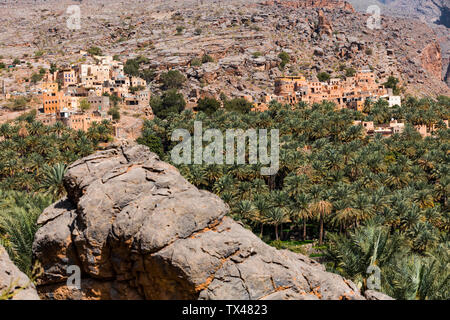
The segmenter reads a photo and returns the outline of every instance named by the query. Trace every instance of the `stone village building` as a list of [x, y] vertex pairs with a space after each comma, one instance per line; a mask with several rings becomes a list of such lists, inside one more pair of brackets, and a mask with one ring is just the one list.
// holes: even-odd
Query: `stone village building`
[[338, 108], [350, 108], [361, 111], [363, 109], [364, 103], [367, 99], [376, 100], [381, 98], [386, 99], [391, 107], [395, 105], [401, 105], [401, 97], [392, 95], [391, 91], [376, 82], [375, 75], [370, 69], [366, 68], [358, 71], [353, 77], [348, 77], [344, 79], [335, 78], [331, 79], [326, 82], [314, 81], [310, 81], [302, 76], [286, 76], [277, 78], [275, 82], [275, 94], [266, 97], [265, 102], [269, 102], [272, 100], [283, 103], [294, 105], [300, 102], [304, 102], [309, 104], [320, 103], [326, 100], [335, 103]]
[[[380, 134], [384, 137], [389, 137], [395, 134], [401, 134], [405, 128], [405, 124], [396, 120], [392, 119], [389, 124], [381, 124], [375, 125], [373, 121], [354, 121], [353, 124], [362, 126], [366, 135], [371, 135]], [[417, 131], [423, 138], [432, 136], [434, 132], [438, 130], [437, 125], [433, 125], [430, 129], [425, 125], [416, 125], [415, 128]], [[443, 120], [444, 124], [448, 127], [448, 120]]]
[[[53, 73], [48, 73], [44, 82], [41, 86], [42, 109], [36, 118], [46, 124], [50, 124], [61, 121], [71, 129], [87, 131], [93, 122], [100, 122], [105, 119], [109, 120], [113, 119], [108, 114], [110, 107], [110, 100], [108, 95], [114, 94], [123, 98], [127, 105], [143, 107], [149, 107], [150, 93], [146, 86], [146, 81], [138, 77], [130, 77], [125, 75], [123, 63], [115, 60], [110, 56], [94, 56], [96, 64], [84, 64], [63, 68]], [[94, 111], [90, 112], [80, 112], [81, 100], [86, 100]], [[129, 87], [142, 87], [146, 88], [133, 94], [129, 93]]]

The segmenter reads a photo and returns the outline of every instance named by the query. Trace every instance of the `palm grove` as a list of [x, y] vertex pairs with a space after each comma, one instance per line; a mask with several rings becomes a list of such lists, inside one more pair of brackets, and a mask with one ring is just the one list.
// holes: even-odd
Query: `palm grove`
[[[156, 113], [159, 117], [145, 123], [139, 142], [148, 146], [165, 160], [170, 162], [170, 151], [178, 142], [171, 141], [171, 134], [175, 129], [184, 128], [193, 134], [194, 121], [202, 121], [204, 130], [215, 127], [223, 132], [229, 128], [245, 130], [263, 128], [280, 130], [280, 169], [275, 176], [260, 176], [260, 165], [179, 165], [180, 172], [197, 187], [214, 192], [230, 205], [230, 214], [266, 241], [277, 247], [297, 250], [301, 244], [315, 242], [328, 269], [354, 280], [364, 291], [368, 286], [367, 268], [374, 265], [381, 269], [381, 291], [399, 299], [449, 299], [449, 232], [450, 223], [447, 197], [449, 190], [448, 157], [449, 131], [441, 120], [449, 118], [450, 98], [441, 96], [436, 100], [407, 98], [402, 107], [389, 108], [385, 101], [367, 101], [363, 113], [346, 109], [336, 111], [334, 104], [327, 102], [312, 105], [302, 104], [293, 107], [272, 102], [267, 112], [252, 112], [248, 103], [240, 99], [228, 100], [223, 94], [220, 101], [210, 98], [200, 99], [197, 107], [198, 113], [183, 109], [183, 102], [171, 112]], [[405, 131], [388, 138], [366, 136], [362, 127], [353, 125], [353, 120], [370, 120], [376, 123], [384, 123], [392, 118], [404, 119], [406, 123]], [[423, 139], [413, 126], [418, 124], [436, 125], [439, 129], [434, 136]]]
[[68, 164], [95, 151], [101, 143], [109, 141], [114, 130], [108, 121], [93, 124], [88, 132], [76, 131], [68, 128], [59, 121], [49, 127], [35, 120], [35, 112], [30, 112], [18, 118], [12, 122], [0, 125], [0, 245], [6, 248], [11, 258], [18, 267], [29, 276], [33, 277], [32, 252], [32, 244], [37, 227], [36, 222], [43, 210], [55, 201], [64, 196], [65, 192], [62, 180]]

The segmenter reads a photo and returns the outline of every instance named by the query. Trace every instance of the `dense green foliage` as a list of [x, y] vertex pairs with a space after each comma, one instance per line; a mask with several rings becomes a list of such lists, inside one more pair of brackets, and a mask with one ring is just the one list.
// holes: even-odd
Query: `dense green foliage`
[[162, 89], [165, 90], [176, 89], [180, 89], [183, 85], [186, 80], [186, 78], [180, 71], [176, 70], [171, 70], [167, 72], [162, 74], [161, 75], [160, 80], [162, 85]]
[[322, 72], [317, 74], [317, 77], [320, 82], [325, 82], [329, 80], [330, 80], [331, 76], [326, 72]]
[[51, 196], [42, 194], [35, 194], [13, 191], [4, 191], [0, 190], [0, 243], [7, 251], [10, 257], [17, 267], [31, 277], [32, 267], [32, 245], [35, 233], [38, 227], [36, 221], [43, 210], [51, 204], [53, 199]]
[[92, 47], [91, 47], [86, 51], [91, 55], [96, 56], [100, 56], [102, 55], [102, 51], [101, 48], [94, 46]]
[[169, 114], [174, 113], [179, 113], [185, 109], [186, 103], [182, 94], [177, 92], [174, 88], [163, 92], [161, 96], [155, 95], [151, 97], [150, 104], [151, 108], [152, 106], [153, 113], [157, 116], [161, 118], [166, 118]]
[[164, 155], [164, 149], [160, 138], [152, 133], [153, 132], [149, 132], [147, 133], [143, 133], [142, 136], [137, 139], [137, 143], [147, 146], [150, 150], [158, 155], [158, 156], [163, 157]]
[[196, 110], [199, 111], [203, 112], [209, 115], [215, 112], [221, 107], [221, 103], [217, 100], [213, 98], [207, 97], [198, 100]]
[[43, 209], [58, 199], [64, 196], [65, 192], [62, 181], [67, 165], [82, 157], [89, 155], [97, 148], [99, 143], [110, 141], [112, 133], [112, 128], [109, 122], [94, 123], [87, 133], [71, 130], [59, 122], [51, 126], [47, 126], [35, 120], [34, 114], [30, 113], [20, 117], [13, 122], [0, 125], [0, 242], [7, 250], [11, 258], [19, 268], [30, 276], [32, 271], [31, 257], [32, 244], [37, 227], [36, 222]]
[[448, 119], [450, 106], [450, 97], [441, 96], [437, 98], [437, 103], [430, 99], [424, 99], [418, 100], [412, 97], [407, 98], [403, 103], [401, 107], [397, 107], [389, 108], [388, 102], [384, 100], [379, 100], [375, 102], [367, 100], [364, 107], [364, 112], [368, 115], [365, 120], [374, 122], [380, 124], [387, 123], [392, 119], [405, 119], [406, 122], [413, 125], [426, 125], [431, 128], [435, 124], [443, 128], [445, 127], [442, 119]]
[[139, 76], [139, 72], [140, 62], [138, 59], [128, 59], [125, 64], [124, 67], [124, 73], [131, 76]]
[[[335, 234], [331, 235], [326, 257], [330, 270], [338, 272], [348, 278], [352, 278], [362, 287], [367, 287], [367, 271], [370, 265], [380, 267], [381, 285], [382, 291], [398, 299], [406, 300], [421, 299], [437, 299], [448, 300], [450, 296], [450, 270], [449, 266], [450, 254], [447, 235], [438, 241], [435, 237], [439, 234], [433, 234], [433, 228], [428, 221], [422, 222], [417, 211], [413, 213], [402, 213], [401, 219], [403, 224], [408, 223], [407, 219], [414, 215], [417, 220], [409, 230], [399, 230], [389, 231], [393, 227], [386, 223], [385, 217], [379, 217], [371, 221], [365, 226], [358, 227], [350, 232], [348, 236]], [[414, 251], [415, 246], [427, 246], [430, 241], [436, 242], [428, 250], [419, 252]]]
[[52, 126], [46, 126], [35, 120], [33, 115], [28, 115], [11, 124], [7, 123], [0, 126], [0, 189], [9, 190], [37, 191], [41, 189], [43, 179], [45, 175], [45, 164], [51, 167], [58, 163], [68, 164], [93, 152], [99, 143], [109, 141], [113, 129], [107, 121], [93, 125], [87, 133], [71, 130], [59, 122]]
[[280, 70], [281, 69], [284, 69], [286, 65], [290, 62], [290, 55], [286, 52], [282, 51], [278, 56], [278, 57], [281, 61], [279, 65]]
[[142, 65], [148, 64], [149, 60], [146, 58], [142, 56], [138, 56], [137, 58], [133, 59], [128, 59], [125, 64], [124, 67], [124, 73], [131, 76], [140, 77], [146, 81], [146, 82], [150, 82], [154, 80], [155, 76], [155, 71], [152, 67], [143, 68]]
[[393, 93], [397, 95], [400, 93], [400, 89], [398, 87], [399, 80], [396, 78], [392, 76], [390, 76], [386, 82], [382, 84], [387, 88], [389, 88], [393, 89]]
[[232, 111], [242, 113], [249, 113], [251, 110], [253, 106], [250, 102], [243, 98], [235, 98], [233, 99], [224, 101], [224, 108], [228, 111]]
[[[231, 128], [280, 129], [280, 169], [275, 176], [260, 176], [260, 165], [179, 165], [180, 172], [194, 185], [218, 194], [231, 208], [230, 216], [241, 221], [267, 241], [316, 240], [325, 244], [325, 258], [329, 268], [359, 282], [363, 290], [367, 288], [367, 266], [378, 265], [382, 272], [382, 291], [401, 299], [448, 299], [448, 242], [450, 223], [449, 209], [447, 200], [450, 186], [448, 153], [450, 132], [441, 123], [441, 119], [448, 119], [450, 109], [449, 98], [440, 96], [439, 100], [407, 98], [402, 107], [386, 108], [383, 102], [368, 103], [368, 115], [347, 109], [335, 110], [334, 104], [326, 102], [309, 106], [302, 103], [293, 108], [272, 102], [268, 111], [243, 113], [221, 108], [210, 116], [202, 112], [195, 114], [188, 110], [165, 115], [165, 121], [157, 118], [144, 124], [143, 138], [158, 137], [164, 149], [165, 160], [170, 161], [170, 151], [177, 143], [170, 140], [173, 129], [184, 128], [193, 133], [193, 121], [202, 121], [203, 129], [216, 128], [223, 132]], [[404, 132], [388, 138], [364, 136], [363, 127], [353, 125], [354, 120], [388, 120], [392, 118], [405, 119], [407, 124]], [[438, 129], [432, 137], [422, 138], [412, 126], [421, 123], [431, 126], [437, 123]]]

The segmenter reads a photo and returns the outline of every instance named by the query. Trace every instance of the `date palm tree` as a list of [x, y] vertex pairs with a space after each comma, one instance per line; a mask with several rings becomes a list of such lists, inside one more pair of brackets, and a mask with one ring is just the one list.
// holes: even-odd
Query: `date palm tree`
[[45, 176], [42, 185], [42, 189], [45, 190], [45, 193], [52, 196], [56, 200], [60, 198], [65, 195], [65, 189], [63, 183], [63, 179], [67, 169], [66, 164], [59, 163], [51, 167], [46, 167], [44, 170], [44, 174]]
[[301, 220], [302, 224], [302, 236], [303, 240], [307, 240], [307, 222], [311, 217], [311, 213], [309, 209], [309, 202], [310, 200], [307, 194], [301, 193], [303, 194], [300, 194], [295, 197], [293, 202], [291, 202], [291, 208], [294, 212], [295, 214], [295, 218]]
[[266, 197], [262, 196], [256, 196], [253, 202], [253, 206], [255, 209], [256, 214], [256, 218], [255, 218], [260, 224], [260, 238], [264, 237], [263, 236], [263, 233], [264, 225], [268, 222], [267, 217], [267, 213], [270, 208], [270, 204]]
[[315, 199], [309, 206], [309, 210], [312, 214], [314, 216], [319, 220], [319, 245], [323, 245], [324, 223], [324, 218], [330, 214], [332, 210], [332, 205], [329, 201], [321, 199]]
[[52, 200], [50, 196], [39, 194], [31, 194], [13, 191], [0, 191], [0, 236], [5, 247], [14, 263], [18, 266], [20, 270], [30, 276], [32, 271], [32, 244], [34, 240], [34, 235], [38, 228], [36, 221], [44, 209], [51, 204]]
[[275, 235], [277, 242], [279, 239], [278, 226], [288, 221], [288, 217], [285, 210], [282, 209], [278, 207], [273, 207], [267, 211], [266, 216], [269, 221], [270, 224], [274, 226], [275, 231]]

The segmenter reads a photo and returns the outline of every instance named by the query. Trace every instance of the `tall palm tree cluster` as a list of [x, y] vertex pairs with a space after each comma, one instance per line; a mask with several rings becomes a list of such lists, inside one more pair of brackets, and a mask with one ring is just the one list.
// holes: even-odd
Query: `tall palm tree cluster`
[[108, 122], [94, 123], [87, 133], [81, 131], [75, 131], [58, 122], [48, 127], [34, 118], [33, 113], [19, 118], [13, 122], [0, 125], [0, 189], [7, 190], [13, 190], [33, 192], [38, 191], [47, 191], [52, 185], [52, 179], [61, 180], [64, 171], [63, 164], [68, 164], [80, 158], [90, 154], [98, 147], [99, 143], [109, 141], [113, 132], [113, 128]]
[[[449, 276], [448, 259], [450, 218], [447, 198], [449, 191], [449, 131], [441, 121], [449, 117], [450, 101], [449, 97], [440, 97], [436, 100], [408, 98], [402, 107], [386, 108], [383, 101], [366, 104], [366, 113], [346, 109], [336, 110], [334, 104], [327, 102], [310, 105], [301, 103], [293, 107], [272, 102], [268, 111], [244, 113], [231, 112], [221, 109], [210, 115], [186, 110], [179, 114], [172, 113], [164, 120], [157, 118], [145, 123], [140, 141], [152, 141], [151, 148], [164, 151], [163, 159], [170, 162], [170, 152], [177, 143], [170, 140], [174, 129], [186, 129], [193, 135], [195, 121], [202, 121], [204, 130], [215, 127], [225, 133], [226, 129], [280, 129], [280, 169], [274, 176], [261, 176], [260, 171], [261, 165], [228, 165], [224, 164], [200, 165], [177, 165], [181, 173], [194, 185], [218, 194], [230, 207], [230, 215], [267, 240], [316, 240], [323, 251], [329, 270], [340, 273], [357, 281], [363, 289], [367, 289], [367, 268], [372, 265], [381, 267], [382, 290], [398, 298], [412, 299], [449, 298]], [[354, 120], [388, 122], [393, 117], [407, 122], [403, 133], [385, 139], [379, 135], [366, 136], [362, 127], [353, 125]], [[422, 138], [413, 126], [418, 124], [436, 125], [437, 129], [432, 137]]]
[[430, 98], [418, 99], [410, 96], [404, 100], [401, 107], [396, 106], [390, 108], [386, 100], [371, 101], [370, 99], [366, 100], [363, 111], [367, 114], [366, 121], [373, 121], [379, 124], [387, 123], [391, 119], [404, 119], [409, 123], [415, 125], [426, 125], [431, 128], [434, 124], [443, 127], [443, 119], [448, 119], [448, 107], [450, 98], [446, 96], [441, 96], [437, 97], [436, 101]]
[[87, 133], [70, 129], [58, 122], [51, 126], [47, 126], [36, 120], [32, 113], [18, 118], [13, 122], [0, 125], [0, 242], [7, 250], [11, 258], [22, 271], [31, 276], [31, 252], [34, 235], [37, 229], [36, 221], [43, 210], [53, 202], [65, 195], [63, 180], [67, 165], [82, 157], [89, 155], [98, 148], [99, 143], [109, 141], [113, 132], [113, 128], [108, 122], [94, 123]]
[[40, 193], [33, 194], [17, 191], [4, 191], [0, 190], [0, 243], [7, 251], [10, 257], [18, 268], [27, 274], [31, 279], [32, 275], [32, 245], [35, 234], [38, 228], [36, 222], [43, 210], [51, 204], [53, 200], [51, 196]]

